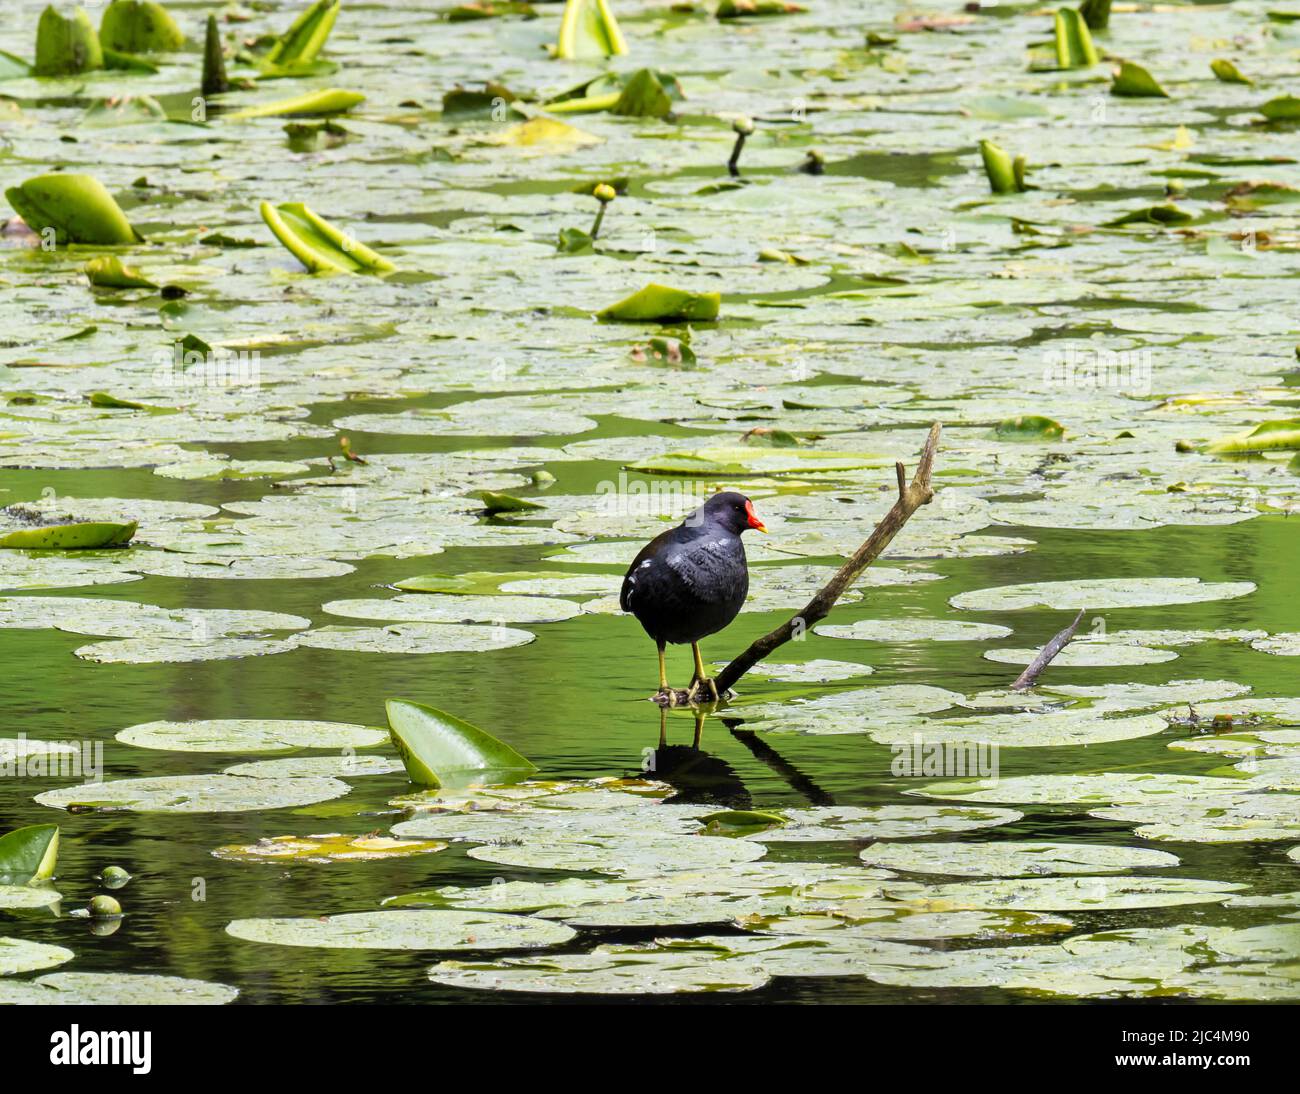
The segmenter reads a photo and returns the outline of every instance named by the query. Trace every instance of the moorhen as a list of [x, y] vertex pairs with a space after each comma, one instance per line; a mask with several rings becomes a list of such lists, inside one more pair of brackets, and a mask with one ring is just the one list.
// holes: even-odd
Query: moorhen
[[664, 653], [666, 643], [691, 643], [695, 669], [687, 699], [693, 702], [700, 687], [707, 687], [715, 701], [719, 697], [715, 682], [707, 676], [697, 641], [724, 628], [734, 619], [746, 599], [748, 588], [747, 560], [740, 536], [750, 527], [766, 533], [748, 498], [734, 491], [715, 494], [677, 526], [657, 536], [638, 553], [625, 575], [620, 596], [621, 609], [632, 613], [659, 648], [659, 693], [672, 706], [675, 694], [667, 682]]

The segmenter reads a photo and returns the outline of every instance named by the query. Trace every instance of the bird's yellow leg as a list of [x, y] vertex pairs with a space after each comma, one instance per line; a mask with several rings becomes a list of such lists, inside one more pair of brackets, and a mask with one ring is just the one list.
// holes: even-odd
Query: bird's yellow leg
[[707, 687], [714, 702], [718, 701], [719, 695], [715, 682], [708, 675], [702, 660], [702, 656], [698, 643], [691, 642], [695, 668], [695, 673], [688, 697], [693, 701], [700, 686], [703, 685]]
[[658, 643], [659, 687], [659, 696], [667, 696], [667, 705], [676, 706], [676, 692], [669, 686], [666, 674], [665, 655], [665, 647], [663, 643]]

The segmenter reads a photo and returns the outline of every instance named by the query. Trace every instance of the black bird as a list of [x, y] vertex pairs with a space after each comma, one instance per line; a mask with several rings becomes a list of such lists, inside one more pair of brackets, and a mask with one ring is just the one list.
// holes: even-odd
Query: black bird
[[691, 643], [695, 668], [688, 697], [693, 701], [700, 686], [707, 687], [715, 700], [719, 697], [715, 683], [706, 673], [697, 641], [726, 627], [738, 613], [748, 593], [748, 568], [741, 536], [750, 527], [766, 533], [748, 498], [734, 491], [715, 494], [677, 526], [652, 539], [635, 557], [625, 576], [620, 595], [621, 609], [632, 613], [658, 646], [660, 695], [668, 697], [671, 706], [674, 693], [667, 683], [664, 655], [665, 643]]

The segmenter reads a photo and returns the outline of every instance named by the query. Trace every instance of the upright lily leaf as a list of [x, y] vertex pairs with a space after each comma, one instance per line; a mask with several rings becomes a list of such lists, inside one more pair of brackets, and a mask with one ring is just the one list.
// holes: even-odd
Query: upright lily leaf
[[260, 214], [281, 243], [313, 273], [344, 272], [387, 273], [396, 268], [391, 262], [323, 219], [303, 203], [288, 203], [277, 206], [265, 201], [260, 204]]
[[324, 89], [299, 96], [247, 108], [227, 115], [229, 119], [244, 119], [279, 116], [312, 116], [344, 113], [365, 100], [366, 96], [362, 93], [339, 89]]
[[270, 64], [283, 66], [313, 61], [319, 54], [331, 32], [340, 10], [342, 0], [318, 0], [306, 9], [276, 41], [266, 55], [266, 59]]
[[217, 22], [215, 15], [209, 15], [205, 31], [204, 60], [201, 90], [205, 96], [226, 93], [230, 87], [225, 65], [224, 51]]
[[104, 67], [104, 58], [100, 40], [86, 11], [78, 6], [68, 18], [61, 15], [50, 5], [43, 11], [38, 23], [34, 73], [39, 76], [59, 76], [76, 74]]
[[1108, 28], [1111, 9], [1112, 0], [1083, 0], [1078, 10], [1088, 27], [1092, 30], [1103, 30]]
[[485, 511], [491, 514], [507, 512], [519, 512], [542, 509], [542, 506], [534, 502], [508, 494], [485, 490], [480, 490], [477, 495], [484, 503]]
[[123, 53], [171, 52], [179, 49], [185, 44], [185, 35], [164, 7], [153, 0], [113, 0], [105, 10], [101, 19], [99, 37], [103, 48]]
[[1084, 17], [1076, 10], [1063, 8], [1056, 11], [1054, 28], [1056, 53], [1058, 65], [1064, 69], [1090, 67], [1098, 63], [1099, 58]]
[[1169, 97], [1167, 92], [1146, 69], [1141, 66], [1128, 61], [1123, 61], [1119, 70], [1114, 74], [1110, 94], [1125, 97]]
[[6, 190], [6, 198], [33, 231], [40, 233], [52, 227], [59, 243], [84, 243], [108, 245], [132, 244], [142, 240], [112, 196], [99, 180], [92, 176], [79, 174], [50, 174], [33, 178]]
[[44, 880], [53, 876], [59, 845], [59, 825], [44, 824], [24, 827], [12, 831], [0, 837], [0, 878], [10, 881]]
[[981, 140], [979, 146], [985, 170], [993, 193], [1000, 194], [1021, 192], [1027, 189], [1024, 181], [1025, 163], [1023, 156], [1013, 159], [1003, 148], [988, 140]]
[[652, 283], [630, 296], [599, 311], [596, 318], [617, 321], [710, 321], [717, 318], [720, 310], [720, 295], [716, 293], [697, 293]]
[[660, 118], [667, 117], [672, 111], [672, 99], [654, 71], [646, 67], [634, 73], [611, 108], [611, 112], [617, 115]]
[[536, 766], [509, 746], [477, 727], [435, 708], [403, 700], [391, 700], [386, 703], [391, 738], [413, 783], [425, 786], [464, 786], [472, 783], [517, 782], [536, 770]]
[[1253, 85], [1254, 80], [1244, 75], [1232, 61], [1220, 58], [1212, 60], [1210, 66], [1217, 79], [1223, 82]]
[[562, 16], [555, 56], [562, 59], [581, 59], [628, 54], [627, 44], [607, 0], [567, 0]]

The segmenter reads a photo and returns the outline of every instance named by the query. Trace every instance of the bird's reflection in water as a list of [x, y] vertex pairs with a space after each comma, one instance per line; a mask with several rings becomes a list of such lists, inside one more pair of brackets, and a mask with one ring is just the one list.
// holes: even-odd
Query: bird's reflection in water
[[[752, 807], [751, 796], [740, 777], [728, 762], [700, 749], [706, 719], [719, 713], [715, 705], [690, 707], [694, 720], [693, 744], [689, 746], [669, 744], [667, 738], [669, 710], [659, 707], [659, 744], [647, 757], [645, 770], [649, 776], [673, 786], [677, 791], [671, 800], [678, 803], [695, 804], [716, 804], [738, 810]], [[830, 806], [836, 804], [833, 796], [753, 732], [744, 730], [739, 720], [719, 717], [714, 726], [715, 732], [723, 727], [758, 760], [775, 773], [813, 806]]]
[[672, 745], [667, 742], [667, 709], [660, 707], [659, 745], [648, 755], [645, 765], [646, 776], [671, 785], [676, 791], [670, 801], [679, 804], [715, 804], [732, 808], [749, 808], [752, 804], [749, 792], [738, 775], [728, 762], [699, 749], [708, 712], [700, 707], [692, 708], [695, 721], [692, 745]]

